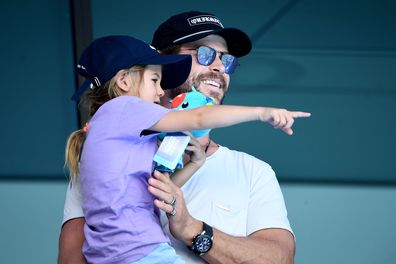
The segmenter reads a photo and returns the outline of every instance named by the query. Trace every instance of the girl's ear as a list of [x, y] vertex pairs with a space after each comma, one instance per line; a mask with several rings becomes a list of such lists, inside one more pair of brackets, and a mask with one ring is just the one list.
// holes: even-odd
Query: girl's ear
[[130, 91], [131, 85], [131, 80], [129, 74], [129, 72], [125, 70], [123, 70], [118, 76], [116, 80], [116, 83], [119, 88], [126, 93], [127, 93]]

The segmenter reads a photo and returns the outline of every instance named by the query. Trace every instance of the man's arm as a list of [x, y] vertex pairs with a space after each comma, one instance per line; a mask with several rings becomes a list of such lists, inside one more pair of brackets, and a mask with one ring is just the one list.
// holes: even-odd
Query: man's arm
[[85, 219], [81, 217], [75, 218], [68, 221], [62, 227], [59, 239], [59, 245], [58, 264], [85, 264], [87, 263], [84, 256], [82, 252], [82, 246], [85, 238], [84, 235], [84, 227]]
[[213, 229], [214, 235], [213, 246], [211, 250], [202, 257], [211, 264], [218, 263], [269, 263], [290, 264], [294, 263], [295, 244], [293, 235], [288, 230], [282, 229], [264, 229], [256, 232], [247, 237], [237, 237], [226, 234], [216, 229]]
[[[274, 263], [281, 264], [294, 264], [295, 244], [294, 237], [289, 230], [272, 228], [259, 230], [247, 237], [240, 237], [232, 236], [213, 228], [213, 246], [209, 252], [201, 257], [210, 264], [223, 263], [270, 264]], [[187, 213], [176, 219], [176, 217], [169, 217], [169, 227], [172, 235], [181, 240], [187, 245], [191, 245], [194, 236], [202, 232], [202, 222], [193, 218]], [[185, 216], [191, 219], [179, 219]], [[188, 231], [183, 230], [183, 226], [189, 229]], [[190, 224], [183, 225], [184, 221]], [[176, 201], [179, 203], [180, 198]], [[181, 209], [182, 213], [185, 210]]]
[[[219, 263], [264, 263], [290, 264], [294, 263], [295, 244], [293, 235], [288, 230], [282, 229], [264, 229], [257, 231], [246, 237], [240, 237], [232, 236], [213, 228], [213, 247], [209, 252], [202, 256], [206, 261], [212, 264]], [[149, 191], [158, 198], [154, 202], [157, 207], [166, 212], [171, 212], [173, 208], [172, 206], [163, 202], [172, 199], [172, 197], [176, 197], [176, 216], [169, 216], [169, 227], [170, 231], [175, 238], [182, 241], [187, 245], [191, 245], [193, 237], [202, 232], [203, 225], [202, 222], [192, 217], [188, 212], [181, 189], [171, 182], [168, 176], [155, 171], [154, 177], [149, 179]]]

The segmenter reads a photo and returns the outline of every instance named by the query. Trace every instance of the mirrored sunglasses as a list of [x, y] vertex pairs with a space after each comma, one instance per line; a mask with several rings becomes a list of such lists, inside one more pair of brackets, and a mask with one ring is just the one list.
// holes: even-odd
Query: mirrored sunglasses
[[234, 56], [230, 54], [223, 52], [216, 51], [216, 50], [210, 47], [204, 46], [200, 46], [194, 49], [187, 49], [190, 50], [196, 50], [197, 52], [196, 56], [198, 61], [200, 65], [208, 66], [212, 64], [216, 58], [218, 52], [220, 54], [219, 57], [221, 61], [225, 68], [225, 73], [229, 74], [233, 74], [236, 68], [240, 65], [237, 58]]

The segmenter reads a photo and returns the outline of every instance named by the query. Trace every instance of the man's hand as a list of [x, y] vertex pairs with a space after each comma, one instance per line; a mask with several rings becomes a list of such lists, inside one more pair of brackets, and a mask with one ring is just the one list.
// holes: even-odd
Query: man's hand
[[[186, 245], [190, 245], [194, 236], [202, 231], [202, 222], [195, 219], [189, 214], [185, 203], [183, 194], [179, 187], [174, 184], [167, 173], [165, 174], [155, 171], [152, 178], [150, 178], [148, 182], [149, 184], [148, 191], [158, 198], [154, 200], [154, 204], [160, 209], [167, 213], [169, 221], [169, 226], [171, 234], [177, 239], [183, 241]], [[174, 199], [175, 198], [176, 202], [173, 206], [169, 203]], [[176, 214], [172, 216], [170, 214], [173, 210], [175, 209]]]

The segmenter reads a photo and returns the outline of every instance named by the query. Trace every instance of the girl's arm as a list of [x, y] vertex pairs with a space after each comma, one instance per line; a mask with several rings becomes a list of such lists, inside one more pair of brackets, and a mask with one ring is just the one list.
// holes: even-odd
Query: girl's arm
[[203, 165], [206, 159], [206, 154], [204, 150], [200, 144], [195, 138], [191, 138], [190, 142], [186, 149], [187, 150], [192, 152], [189, 162], [186, 163], [182, 169], [178, 169], [172, 174], [171, 178], [174, 183], [179, 187], [182, 187], [184, 183], [188, 181], [193, 174]]
[[294, 122], [294, 118], [305, 117], [309, 117], [311, 113], [290, 111], [282, 109], [267, 107], [228, 106], [222, 105], [216, 105], [214, 106], [205, 106], [190, 110], [178, 111], [171, 111], [164, 116], [164, 117], [149, 129], [162, 132], [172, 132], [188, 130], [204, 129], [224, 127], [240, 123], [257, 120], [269, 123], [276, 128], [280, 128], [286, 133], [290, 135], [293, 133], [291, 127]]

